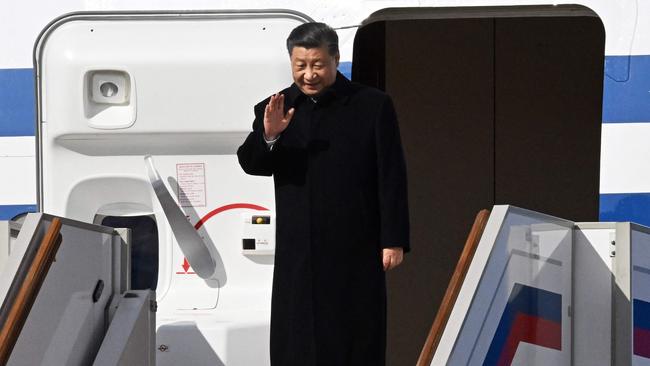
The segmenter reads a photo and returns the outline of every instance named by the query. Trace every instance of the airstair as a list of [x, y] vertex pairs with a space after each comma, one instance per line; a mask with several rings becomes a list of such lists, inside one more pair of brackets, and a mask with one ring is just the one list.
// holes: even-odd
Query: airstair
[[630, 222], [600, 222], [584, 223], [574, 222], [511, 206], [494, 206], [491, 212], [481, 211], [477, 217], [417, 365], [650, 365], [650, 229]]

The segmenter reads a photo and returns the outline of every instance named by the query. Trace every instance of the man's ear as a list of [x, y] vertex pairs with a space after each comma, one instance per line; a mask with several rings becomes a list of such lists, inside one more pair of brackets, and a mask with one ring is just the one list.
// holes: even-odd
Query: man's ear
[[338, 52], [335, 57], [336, 68], [337, 67], [339, 66], [340, 55]]

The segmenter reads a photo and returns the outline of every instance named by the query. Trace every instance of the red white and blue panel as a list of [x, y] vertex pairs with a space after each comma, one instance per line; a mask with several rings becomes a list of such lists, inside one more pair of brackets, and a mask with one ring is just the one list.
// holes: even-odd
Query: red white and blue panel
[[631, 348], [633, 366], [650, 366], [650, 234], [644, 231], [638, 229], [632, 231], [631, 238], [631, 281], [632, 313], [632, 343]]
[[524, 210], [510, 207], [501, 224], [495, 239], [487, 239], [494, 234], [485, 232], [477, 252], [477, 256], [483, 245], [491, 245], [488, 258], [480, 272], [480, 277], [472, 276], [471, 281], [479, 280], [471, 304], [463, 316], [463, 321], [448, 357], [438, 360], [451, 365], [567, 365], [571, 365], [571, 321], [566, 310], [572, 299], [571, 287], [572, 233], [573, 223]]
[[[633, 354], [636, 358], [634, 359], [645, 358], [650, 365], [650, 303], [639, 299], [633, 299]], [[639, 364], [643, 360], [639, 360], [634, 364]]]
[[487, 355], [483, 363], [484, 366], [507, 366], [511, 365], [516, 353], [519, 344], [523, 342], [533, 345], [562, 351], [562, 295], [557, 293], [521, 284], [515, 283], [494, 335]]

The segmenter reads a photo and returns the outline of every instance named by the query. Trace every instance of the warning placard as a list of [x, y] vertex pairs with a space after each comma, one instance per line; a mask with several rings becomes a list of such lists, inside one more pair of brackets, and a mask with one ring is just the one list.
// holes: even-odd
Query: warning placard
[[178, 188], [178, 194], [179, 204], [183, 207], [202, 207], [206, 206], [206, 193], [205, 170], [205, 163], [180, 163], [176, 165]]

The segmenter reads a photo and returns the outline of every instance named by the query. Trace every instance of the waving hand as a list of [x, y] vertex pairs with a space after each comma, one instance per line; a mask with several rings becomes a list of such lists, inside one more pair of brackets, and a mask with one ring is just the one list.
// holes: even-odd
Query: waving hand
[[285, 96], [281, 94], [274, 94], [271, 98], [265, 109], [264, 120], [264, 124], [265, 138], [268, 140], [275, 140], [281, 132], [285, 130], [294, 115], [295, 110], [293, 107], [284, 115], [284, 100]]

